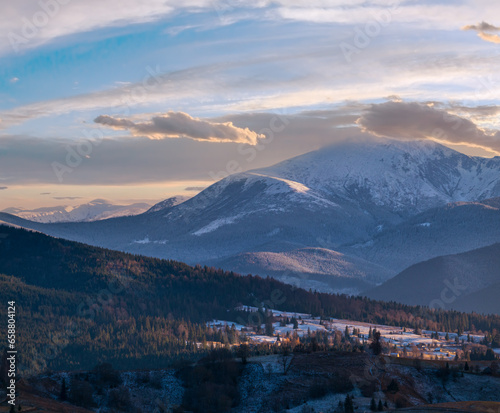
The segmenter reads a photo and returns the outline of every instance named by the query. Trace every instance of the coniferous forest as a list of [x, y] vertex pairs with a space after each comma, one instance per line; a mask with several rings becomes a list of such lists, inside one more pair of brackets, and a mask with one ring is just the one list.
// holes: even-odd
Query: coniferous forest
[[244, 276], [214, 268], [187, 265], [182, 263], [127, 254], [54, 238], [38, 233], [2, 226], [3, 237], [0, 246], [0, 296], [2, 302], [15, 301], [17, 310], [18, 346], [22, 351], [19, 357], [19, 371], [27, 375], [47, 370], [73, 370], [90, 369], [98, 363], [109, 362], [119, 369], [158, 368], [181, 359], [197, 358], [207, 353], [211, 342], [238, 344], [239, 334], [233, 327], [220, 331], [207, 326], [206, 321], [221, 319], [248, 325], [265, 324], [267, 312], [251, 313], [236, 309], [242, 305], [275, 309], [419, 329], [454, 331], [473, 331], [496, 338], [500, 329], [500, 316], [470, 314], [373, 301], [365, 298], [304, 291], [271, 278], [248, 275]]

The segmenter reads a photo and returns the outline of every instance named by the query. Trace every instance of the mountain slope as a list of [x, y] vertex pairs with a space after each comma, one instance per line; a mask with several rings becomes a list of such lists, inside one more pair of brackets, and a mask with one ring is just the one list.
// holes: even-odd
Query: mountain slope
[[[446, 249], [432, 248], [433, 237], [420, 237], [418, 225], [433, 217], [420, 216], [411, 221], [414, 216], [443, 206], [448, 202], [473, 202], [500, 195], [500, 158], [487, 158], [470, 157], [430, 141], [403, 142], [389, 139], [367, 140], [352, 139], [269, 167], [233, 175], [212, 185], [196, 196], [177, 205], [167, 205], [138, 216], [112, 219], [94, 223], [36, 224], [2, 215], [0, 219], [52, 235], [118, 250], [180, 260], [190, 263], [210, 263], [224, 266], [237, 260], [240, 271], [276, 275], [277, 268], [292, 272], [311, 273], [314, 266], [330, 267], [331, 271], [321, 271], [316, 275], [338, 277], [340, 252], [343, 260], [359, 267], [349, 272], [353, 287], [359, 289], [362, 284], [375, 284], [396, 274], [407, 266], [436, 255], [461, 252], [500, 241], [495, 230], [497, 209], [484, 211], [484, 220], [477, 222], [466, 214], [460, 219], [467, 224], [467, 235], [457, 232], [462, 222], [453, 218], [453, 227], [446, 228], [446, 216], [455, 212], [444, 211], [439, 233]], [[402, 230], [405, 238], [414, 239], [415, 255], [401, 248], [400, 234]], [[282, 245], [293, 245], [298, 252], [293, 259], [282, 254], [290, 252]], [[242, 254], [258, 253], [264, 260]], [[317, 251], [326, 249], [330, 252], [317, 255]], [[339, 282], [338, 289], [346, 288], [346, 284]]]
[[346, 254], [358, 257], [388, 269], [392, 272], [399, 273], [409, 266], [434, 257], [468, 251], [500, 242], [500, 197], [487, 200], [467, 203], [463, 202], [449, 204], [438, 208], [434, 208], [410, 218], [402, 223], [383, 230], [373, 238], [366, 242], [343, 247], [339, 249]]
[[413, 305], [426, 305], [434, 308], [463, 309], [500, 314], [500, 303], [496, 294], [499, 290], [500, 282], [500, 243], [460, 254], [443, 256], [413, 265], [385, 283], [367, 292], [367, 297], [388, 301], [395, 301]]
[[[485, 314], [500, 314], [500, 303], [499, 299], [500, 295], [500, 282], [488, 286], [480, 290], [467, 295], [464, 299], [460, 300], [453, 304], [453, 308], [459, 311], [470, 312], [475, 312]], [[496, 279], [500, 279], [500, 275], [498, 275]]]
[[180, 204], [191, 198], [188, 196], [175, 196], [170, 198], [169, 198], [162, 201], [154, 205], [149, 209], [145, 212], [150, 213], [156, 212], [167, 209]]
[[348, 294], [353, 294], [370, 288], [373, 284], [386, 279], [387, 271], [383, 268], [355, 257], [351, 257], [335, 251], [324, 248], [314, 248], [310, 247], [296, 248], [280, 245], [280, 248], [262, 248], [262, 251], [247, 252], [239, 254], [220, 260], [208, 261], [208, 265], [215, 265], [224, 269], [231, 269], [237, 272], [269, 275], [282, 281], [303, 288], [312, 288], [318, 291], [333, 292], [342, 292]]

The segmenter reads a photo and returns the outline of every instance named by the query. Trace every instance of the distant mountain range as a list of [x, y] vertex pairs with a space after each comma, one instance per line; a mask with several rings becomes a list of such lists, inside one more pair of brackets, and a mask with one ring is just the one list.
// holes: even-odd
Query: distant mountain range
[[151, 205], [146, 203], [136, 203], [129, 205], [116, 205], [104, 199], [96, 199], [88, 203], [75, 206], [60, 205], [60, 206], [39, 208], [30, 210], [19, 208], [7, 208], [1, 212], [12, 214], [31, 221], [43, 223], [70, 222], [74, 222], [93, 221], [117, 217], [135, 215], [141, 214], [151, 208]]
[[270, 167], [233, 175], [212, 185], [193, 198], [179, 204], [167, 201], [140, 215], [83, 223], [43, 224], [29, 222], [7, 214], [0, 214], [1, 220], [56, 236], [108, 248], [158, 257], [211, 265], [241, 272], [275, 276], [289, 283], [324, 291], [339, 291], [353, 293], [367, 290], [391, 278], [409, 266], [442, 255], [460, 253], [500, 242], [500, 213], [498, 208], [500, 193], [500, 157], [492, 158], [471, 157], [430, 141], [405, 142], [387, 139], [371, 140], [353, 139], [294, 158]]

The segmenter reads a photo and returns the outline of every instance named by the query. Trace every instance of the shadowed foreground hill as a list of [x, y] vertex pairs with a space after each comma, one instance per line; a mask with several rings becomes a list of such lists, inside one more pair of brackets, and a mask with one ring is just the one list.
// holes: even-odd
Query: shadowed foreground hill
[[413, 265], [382, 285], [373, 289], [366, 294], [369, 298], [388, 301], [392, 300], [406, 304], [430, 306], [434, 308], [441, 308], [488, 313], [500, 314], [500, 303], [498, 299], [500, 291], [500, 244], [496, 244], [460, 254], [443, 256]]

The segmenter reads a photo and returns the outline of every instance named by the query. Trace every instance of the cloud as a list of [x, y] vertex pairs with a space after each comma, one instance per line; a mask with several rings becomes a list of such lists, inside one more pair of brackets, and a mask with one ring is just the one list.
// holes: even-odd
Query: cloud
[[19, 78], [15, 77], [12, 78], [8, 81], [13, 84], [13, 83], [17, 83], [19, 80]]
[[[72, 140], [52, 137], [40, 138], [17, 134], [1, 136], [0, 176], [9, 177], [0, 184], [9, 185], [61, 184], [53, 168], [55, 162], [63, 170], [62, 177], [64, 185], [126, 185], [168, 181], [185, 182], [182, 187], [210, 183], [236, 168], [243, 171], [268, 166], [360, 133], [359, 127], [354, 123], [361, 113], [356, 104], [352, 104], [343, 109], [341, 105], [335, 106], [329, 110], [295, 114], [284, 111], [277, 113], [242, 113], [206, 119], [210, 124], [231, 123], [234, 127], [243, 130], [248, 129], [267, 136], [256, 145], [245, 143], [222, 143], [214, 144], [206, 140], [182, 139], [147, 139], [143, 137], [132, 137], [125, 133], [108, 138], [90, 140], [82, 138]], [[367, 105], [358, 105], [361, 109]]]
[[498, 35], [488, 33], [480, 32], [479, 31], [478, 35], [480, 38], [486, 41], [493, 43], [500, 44], [500, 36]]
[[0, 190], [5, 190], [9, 188], [5, 186], [0, 186]]
[[386, 0], [354, 0], [348, 3], [341, 0], [316, 0], [312, 1], [296, 0], [261, 0], [253, 2], [246, 2], [239, 0], [190, 0], [182, 2], [171, 0], [150, 0], [146, 2], [138, 2], [134, 0], [88, 0], [83, 2], [56, 1], [36, 2], [24, 1], [10, 2], [0, 17], [0, 34], [3, 39], [9, 39], [0, 44], [0, 54], [33, 48], [65, 38], [70, 39], [72, 35], [88, 36], [89, 33], [101, 32], [100, 36], [105, 37], [111, 29], [124, 28], [128, 31], [134, 30], [132, 25], [143, 24], [153, 24], [158, 21], [171, 22], [173, 16], [187, 14], [191, 17], [203, 14], [204, 20], [197, 25], [220, 26], [251, 18], [257, 21], [292, 21], [321, 23], [362, 24], [389, 14], [392, 22], [418, 25], [419, 29], [427, 27], [452, 28], [484, 15], [493, 15], [499, 9], [495, 2], [481, 0], [465, 1], [458, 5], [453, 2], [434, 4], [426, 2], [417, 2]]
[[499, 4], [490, 0], [465, 0], [461, 2], [450, 2], [377, 0], [355, 0], [350, 2], [329, 0], [304, 1], [277, 0], [273, 2], [278, 5], [272, 14], [276, 18], [295, 21], [303, 21], [320, 24], [325, 23], [355, 24], [362, 25], [385, 21], [390, 22], [391, 26], [402, 24], [407, 28], [416, 28], [421, 32], [425, 30], [456, 30], [457, 24], [461, 26], [487, 15], [492, 16], [498, 15]]
[[478, 31], [477, 35], [482, 39], [489, 42], [500, 44], [500, 36], [496, 34], [492, 34], [491, 32], [496, 32], [500, 31], [500, 27], [492, 25], [484, 21], [476, 25], [467, 25], [461, 28], [464, 30], [469, 30]]
[[60, 200], [73, 200], [80, 199], [83, 197], [73, 196], [61, 196], [57, 197], [53, 197], [53, 199]]
[[[487, 88], [482, 86], [482, 78], [489, 79], [496, 68], [496, 60], [478, 56], [476, 45], [469, 45], [455, 53], [450, 45], [429, 43], [419, 48], [418, 55], [408, 45], [414, 38], [397, 45], [374, 45], [363, 49], [352, 64], [347, 64], [338, 45], [341, 38], [338, 32], [333, 39], [316, 37], [323, 32], [317, 30], [309, 37], [314, 45], [304, 46], [295, 39], [274, 42], [251, 38], [262, 52], [251, 57], [237, 56], [230, 62], [207, 62], [206, 53], [216, 58], [221, 46], [196, 46], [194, 55], [199, 55], [198, 61], [189, 62], [185, 68], [172, 72], [166, 72], [157, 65], [145, 67], [143, 80], [130, 84], [122, 84], [88, 93], [82, 89], [83, 93], [61, 97], [39, 101], [0, 110], [0, 129], [12, 128], [9, 133], [22, 133], [30, 129], [13, 128], [30, 120], [44, 117], [69, 116], [90, 119], [104, 113], [115, 117], [126, 118], [138, 111], [154, 113], [166, 108], [201, 115], [205, 113], [218, 114], [241, 112], [272, 111], [277, 109], [324, 105], [349, 99], [372, 100], [397, 93], [406, 99], [421, 99], [424, 92], [427, 99], [437, 99], [442, 96], [442, 88], [446, 85], [448, 99], [469, 99], [473, 90], [481, 86], [474, 97], [490, 99], [498, 94], [498, 86], [494, 83]], [[57, 126], [59, 120], [55, 120], [52, 134], [57, 127], [62, 135], [69, 128]], [[40, 132], [43, 136], [47, 128], [39, 127]], [[272, 30], [263, 34], [275, 34]], [[369, 64], [371, 71], [365, 70]]]
[[0, 48], [0, 53], [8, 52], [10, 48], [16, 51], [36, 47], [68, 35], [87, 32], [108, 27], [120, 27], [144, 23], [152, 23], [174, 13], [178, 10], [201, 7], [210, 8], [210, 0], [192, 0], [184, 3], [180, 6], [172, 0], [149, 0], [146, 5], [133, 0], [110, 0], [105, 2], [97, 0], [89, 0], [84, 3], [78, 2], [59, 1], [49, 2], [31, 2], [21, 1], [9, 4], [0, 17], [0, 35], [9, 42], [3, 42]]
[[[269, 166], [293, 157], [343, 140], [363, 136], [369, 139], [378, 139], [374, 134], [405, 139], [420, 139], [429, 137], [451, 142], [469, 142], [469, 152], [467, 147], [456, 148], [467, 153], [477, 153], [477, 149], [470, 149], [474, 144], [499, 150], [499, 139], [484, 131], [474, 123], [462, 118], [469, 117], [475, 119], [483, 113], [491, 116], [495, 109], [481, 106], [470, 108], [435, 102], [435, 108], [415, 103], [389, 102], [374, 106], [356, 102], [348, 102], [342, 105], [333, 105], [322, 110], [311, 110], [298, 113], [278, 112], [241, 113], [206, 119], [211, 124], [231, 123], [235, 128], [252, 130], [267, 136], [256, 145], [245, 143], [224, 143], [214, 144], [206, 140], [182, 139], [162, 139], [158, 140], [119, 135], [94, 141], [76, 140], [49, 138], [43, 139], [20, 135], [3, 135], [0, 139], [2, 154], [0, 165], [0, 176], [9, 177], [0, 182], [4, 186], [47, 184], [61, 185], [52, 166], [56, 163], [62, 167], [64, 172], [62, 176], [64, 185], [108, 185], [112, 186], [169, 182], [176, 182], [175, 188], [204, 185], [237, 170], [245, 171]], [[52, 194], [57, 195], [58, 191], [47, 188]], [[450, 110], [461, 116], [449, 115]], [[486, 157], [492, 153], [484, 150]], [[83, 154], [91, 152], [88, 158]], [[360, 126], [366, 130], [362, 133]]]
[[422, 103], [412, 102], [387, 102], [380, 104], [374, 104], [361, 115], [357, 122], [365, 131], [381, 136], [406, 139], [432, 139], [457, 144], [464, 144], [479, 147], [498, 152], [500, 151], [500, 131], [486, 131], [470, 120], [464, 118]]
[[185, 191], [194, 191], [198, 192], [203, 190], [207, 187], [200, 186], [196, 186], [194, 187], [187, 187], [186, 186]]
[[500, 114], [500, 106], [496, 105], [481, 105], [473, 107], [464, 106], [462, 105], [450, 104], [445, 107], [449, 108], [453, 110], [462, 111], [470, 114], [476, 116], [489, 117], [494, 116]]
[[175, 105], [180, 100], [188, 101], [200, 98], [206, 95], [215, 94], [217, 88], [222, 89], [222, 84], [213, 84], [209, 79], [211, 74], [216, 73], [220, 75], [217, 69], [218, 65], [206, 65], [168, 72], [163, 72], [158, 64], [154, 67], [146, 66], [143, 80], [130, 84], [128, 83], [94, 92], [78, 94], [66, 97], [40, 101], [0, 111], [0, 117], [3, 121], [2, 127], [5, 128], [22, 123], [29, 120], [49, 116], [57, 116], [79, 111], [101, 111], [105, 108], [112, 108], [117, 113], [129, 113], [131, 107], [149, 104], [163, 104], [167, 101]]
[[185, 137], [199, 141], [222, 142], [249, 143], [247, 144], [256, 145], [259, 138], [264, 138], [264, 136], [256, 133], [247, 128], [240, 128], [236, 127], [230, 122], [218, 123], [191, 117], [190, 115], [182, 112], [169, 112], [161, 116], [152, 117], [149, 122], [138, 123], [125, 119], [112, 117], [107, 115], [98, 116], [94, 121], [99, 124], [105, 125], [114, 129], [123, 129], [130, 130], [134, 136], [146, 136], [152, 139], [159, 139]]
[[468, 25], [463, 27], [462, 30], [466, 30], [485, 31], [499, 31], [500, 27], [495, 26], [483, 21], [483, 22], [480, 23], [476, 25]]
[[436, 103], [436, 108], [443, 109], [452, 114], [466, 118], [479, 125], [484, 126], [488, 125], [488, 127], [497, 128], [500, 126], [499, 116], [500, 112], [500, 105], [490, 105], [466, 106], [456, 103], [450, 103], [446, 104], [440, 103]]

